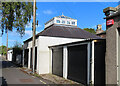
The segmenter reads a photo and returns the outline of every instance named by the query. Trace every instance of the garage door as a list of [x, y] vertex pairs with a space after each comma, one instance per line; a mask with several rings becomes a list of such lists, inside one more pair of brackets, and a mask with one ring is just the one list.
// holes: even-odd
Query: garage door
[[28, 67], [28, 56], [29, 58], [28, 54], [29, 56], [28, 52], [29, 54], [29, 49], [25, 49], [24, 56], [24, 66], [27, 67]]
[[76, 81], [85, 85], [87, 84], [87, 45], [78, 45], [80, 46], [76, 46], [68, 47], [68, 79], [70, 79]]
[[96, 42], [95, 45], [95, 57], [94, 62], [95, 60], [94, 65], [94, 75], [95, 73], [94, 78], [94, 84], [97, 86], [97, 85], [101, 85], [104, 86], [105, 84], [105, 54], [106, 48], [105, 44], [107, 44], [103, 41], [104, 42]]
[[53, 49], [52, 52], [52, 58], [53, 56], [52, 61], [52, 73], [54, 74], [62, 77], [63, 75], [63, 48], [56, 48], [58, 49]]

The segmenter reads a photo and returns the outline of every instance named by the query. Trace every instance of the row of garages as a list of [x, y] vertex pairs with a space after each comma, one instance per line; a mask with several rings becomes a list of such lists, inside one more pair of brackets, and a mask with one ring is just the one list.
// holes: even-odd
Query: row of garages
[[[106, 43], [104, 39], [97, 40], [93, 40], [91, 39], [89, 40], [82, 41], [76, 42], [68, 43], [60, 45], [53, 46], [49, 46], [50, 54], [49, 56], [50, 60], [50, 73], [63, 77], [67, 79], [68, 79], [84, 84], [82, 85], [93, 84], [103, 84], [101, 85], [105, 84], [105, 59]], [[28, 67], [29, 61], [27, 60], [30, 60], [30, 67], [32, 70], [32, 59], [28, 59], [30, 54], [32, 58], [32, 47], [31, 50], [29, 49], [25, 49], [24, 64], [24, 66]], [[36, 68], [38, 64], [37, 63], [37, 46], [35, 49], [35, 70], [37, 70]], [[45, 63], [47, 59], [44, 59], [44, 61]], [[30, 50], [30, 53], [29, 51]]]
[[105, 84], [105, 50], [106, 48], [105, 44], [105, 40], [87, 40], [89, 41], [85, 41], [72, 43], [61, 45], [56, 46], [52, 46], [50, 47], [52, 55], [51, 54], [52, 64], [51, 62], [52, 68], [52, 73], [59, 76], [73, 80], [83, 84], [84, 85], [86, 85], [90, 83], [93, 84], [93, 83], [98, 85], [99, 84]]

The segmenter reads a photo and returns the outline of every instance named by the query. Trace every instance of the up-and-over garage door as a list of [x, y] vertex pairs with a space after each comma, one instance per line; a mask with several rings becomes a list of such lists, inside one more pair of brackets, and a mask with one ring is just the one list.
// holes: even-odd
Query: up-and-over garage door
[[81, 45], [68, 47], [68, 79], [70, 79], [81, 83], [85, 85], [87, 84], [87, 45], [85, 44], [86, 45]]
[[63, 75], [63, 48], [55, 48], [57, 49], [53, 49], [52, 52], [52, 73], [54, 74], [62, 77]]

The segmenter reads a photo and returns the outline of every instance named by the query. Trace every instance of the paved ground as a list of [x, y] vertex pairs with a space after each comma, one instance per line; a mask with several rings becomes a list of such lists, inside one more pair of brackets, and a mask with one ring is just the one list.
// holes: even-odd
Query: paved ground
[[[7, 61], [3, 60], [2, 63], [2, 77], [1, 77], [3, 85], [4, 84], [53, 84], [53, 82], [51, 82], [51, 81], [40, 78], [35, 77], [27, 74], [23, 72], [17, 67], [9, 61]], [[0, 58], [1, 60], [1, 56]]]
[[24, 71], [23, 68], [19, 68], [12, 63], [13, 62], [7, 61], [1, 57], [0, 58], [0, 86], [1, 86], [1, 83], [3, 83], [3, 86], [10, 86], [8, 85], [13, 86], [15, 85], [16, 86], [22, 85], [27, 86], [27, 85], [29, 86], [33, 85], [31, 86], [37, 86], [35, 85], [40, 86], [84, 86], [82, 85], [77, 83], [70, 80], [65, 79], [61, 77], [50, 74], [47, 74], [39, 75], [39, 78], [31, 75]]

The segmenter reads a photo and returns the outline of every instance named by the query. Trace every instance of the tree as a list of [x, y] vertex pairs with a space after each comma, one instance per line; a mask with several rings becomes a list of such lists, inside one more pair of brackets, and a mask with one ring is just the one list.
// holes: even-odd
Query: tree
[[0, 54], [6, 55], [6, 49], [7, 47], [3, 45], [1, 46], [0, 47]]
[[[17, 32], [19, 32], [22, 38], [23, 34], [24, 36], [25, 31], [25, 27], [28, 23], [29, 22], [31, 21], [31, 17], [33, 13], [32, 10], [33, 12], [33, 6], [31, 2], [2, 2], [2, 11], [1, 15], [2, 13], [1, 25], [2, 35], [4, 31], [5, 30], [7, 34], [7, 40], [6, 47], [7, 45], [6, 53], [8, 50], [8, 30], [11, 31], [13, 30], [13, 28], [17, 29]], [[7, 53], [6, 55], [6, 60], [7, 58]]]
[[82, 30], [85, 30], [91, 33], [96, 34], [96, 31], [94, 29], [90, 28], [85, 28]]
[[12, 48], [20, 48], [18, 49], [22, 50], [22, 44], [16, 41], [13, 46]]
[[0, 11], [2, 8], [2, 3], [0, 1]]
[[25, 27], [28, 23], [29, 22], [31, 21], [31, 17], [33, 13], [32, 10], [33, 12], [33, 6], [31, 2], [2, 2], [2, 14], [1, 25], [2, 29], [1, 27], [2, 33], [3, 35], [4, 29], [7, 33], [7, 28], [10, 32], [11, 31], [15, 28], [17, 31], [18, 32], [19, 32], [21, 36], [23, 36], [25, 31]]

